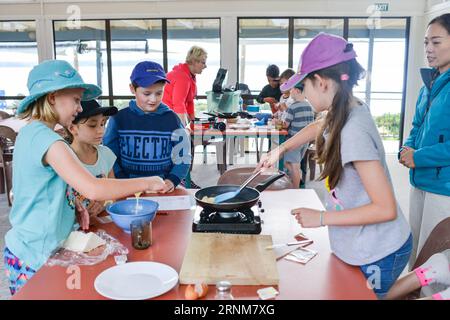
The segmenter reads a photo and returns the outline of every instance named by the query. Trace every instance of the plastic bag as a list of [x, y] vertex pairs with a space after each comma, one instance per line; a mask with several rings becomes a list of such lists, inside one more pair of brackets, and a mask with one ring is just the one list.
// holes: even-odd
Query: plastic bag
[[60, 247], [46, 262], [46, 266], [60, 266], [67, 267], [71, 265], [95, 265], [105, 260], [110, 255], [127, 255], [129, 251], [126, 247], [122, 245], [119, 241], [112, 237], [103, 230], [99, 229], [96, 233], [99, 237], [105, 240], [106, 244], [90, 251], [86, 253], [82, 252], [75, 252]]

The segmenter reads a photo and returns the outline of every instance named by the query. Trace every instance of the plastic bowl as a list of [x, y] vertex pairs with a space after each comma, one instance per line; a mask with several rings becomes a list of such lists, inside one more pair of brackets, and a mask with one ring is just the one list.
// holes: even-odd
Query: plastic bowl
[[248, 105], [246, 111], [250, 113], [251, 112], [258, 112], [260, 111], [260, 107], [257, 105]]
[[159, 205], [157, 202], [151, 200], [141, 199], [130, 199], [118, 201], [106, 207], [106, 210], [110, 215], [113, 221], [116, 225], [122, 229], [127, 233], [130, 233], [130, 224], [134, 221], [140, 220], [143, 221], [152, 221], [156, 215]]
[[266, 125], [268, 121], [268, 120], [272, 118], [272, 114], [270, 113], [258, 113], [254, 115], [257, 120], [262, 120]]

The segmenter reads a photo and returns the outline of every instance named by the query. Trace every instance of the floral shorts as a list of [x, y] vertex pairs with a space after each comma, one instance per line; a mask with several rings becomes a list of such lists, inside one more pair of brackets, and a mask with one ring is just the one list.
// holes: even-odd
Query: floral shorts
[[14, 295], [19, 289], [23, 287], [30, 278], [34, 275], [36, 271], [27, 266], [6, 247], [4, 250], [4, 260], [6, 276], [8, 277], [9, 281], [9, 288], [12, 295]]

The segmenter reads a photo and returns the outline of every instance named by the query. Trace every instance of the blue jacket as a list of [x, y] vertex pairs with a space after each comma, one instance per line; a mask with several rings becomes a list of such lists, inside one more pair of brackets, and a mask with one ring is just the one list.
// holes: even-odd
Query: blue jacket
[[152, 176], [159, 176], [164, 179], [169, 179], [176, 187], [184, 179], [188, 172], [191, 163], [190, 144], [190, 138], [177, 115], [162, 102], [155, 112], [146, 113], [137, 106], [135, 100], [131, 100], [128, 107], [121, 110], [109, 120], [103, 142], [113, 151], [117, 158], [114, 168], [116, 178], [130, 178]]
[[[414, 157], [415, 169], [410, 169], [410, 181], [413, 186], [425, 191], [443, 195], [450, 196], [450, 69], [442, 74], [438, 75], [435, 69], [421, 69], [421, 74], [425, 85], [421, 88], [416, 106], [416, 110], [413, 122], [413, 127], [408, 138], [405, 143], [405, 145], [415, 149]], [[434, 83], [431, 82], [435, 76]]]

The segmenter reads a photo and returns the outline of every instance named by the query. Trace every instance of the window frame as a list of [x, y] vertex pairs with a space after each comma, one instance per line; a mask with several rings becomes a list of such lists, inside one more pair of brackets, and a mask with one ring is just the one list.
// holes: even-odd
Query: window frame
[[[0, 21], [1, 23], [6, 22], [33, 22], [35, 25], [35, 33], [37, 33], [37, 20], [35, 19], [0, 19]], [[21, 100], [25, 97], [23, 96], [10, 96], [4, 95], [6, 96], [0, 96], [0, 101], [8, 101]], [[37, 38], [34, 42], [36, 43], [36, 54], [39, 60], [39, 54]], [[30, 41], [22, 41], [25, 42], [32, 42]], [[0, 41], [1, 44], [3, 42], [1, 41]]]
[[[112, 67], [111, 48], [111, 43], [112, 39], [111, 34], [111, 21], [143, 20], [161, 20], [163, 53], [163, 67], [166, 72], [168, 72], [168, 60], [167, 43], [168, 39], [167, 22], [169, 20], [175, 20], [179, 19], [183, 20], [217, 20], [219, 27], [219, 46], [222, 47], [221, 26], [222, 21], [220, 17], [181, 17], [159, 18], [134, 18], [95, 19], [82, 19], [81, 21], [105, 21], [105, 38], [106, 46], [107, 76], [108, 89], [109, 94], [100, 96], [99, 99], [108, 101], [110, 105], [114, 105], [114, 100], [132, 99], [134, 95], [115, 95], [113, 89]], [[57, 39], [56, 38], [55, 22], [61, 22], [66, 20], [52, 20], [53, 34], [53, 39]], [[53, 49], [56, 57], [56, 40], [53, 40]], [[195, 99], [206, 99], [206, 95], [198, 95]], [[222, 64], [222, 57], [220, 54], [219, 60]]]
[[[289, 24], [288, 27], [288, 68], [293, 68], [294, 62], [294, 54], [293, 50], [294, 46], [294, 20], [301, 19], [322, 19], [326, 20], [333, 19], [343, 19], [343, 36], [347, 41], [349, 34], [349, 19], [369, 19], [369, 16], [257, 16], [259, 17], [251, 16], [237, 16], [236, 37], [237, 44], [236, 59], [236, 79], [240, 79], [240, 58], [239, 53], [240, 39], [239, 35], [240, 21], [247, 19], [251, 20], [260, 19], [288, 19]], [[406, 90], [408, 71], [409, 48], [410, 36], [410, 29], [411, 17], [407, 16], [391, 16], [387, 17], [380, 17], [380, 19], [385, 20], [395, 19], [399, 20], [401, 19], [405, 20], [405, 32], [404, 36], [405, 42], [405, 51], [403, 71], [402, 97], [400, 114], [399, 145], [400, 148], [403, 143], [406, 96]], [[253, 95], [253, 99], [257, 97], [257, 95]], [[370, 72], [373, 70], [368, 70], [366, 71]]]

